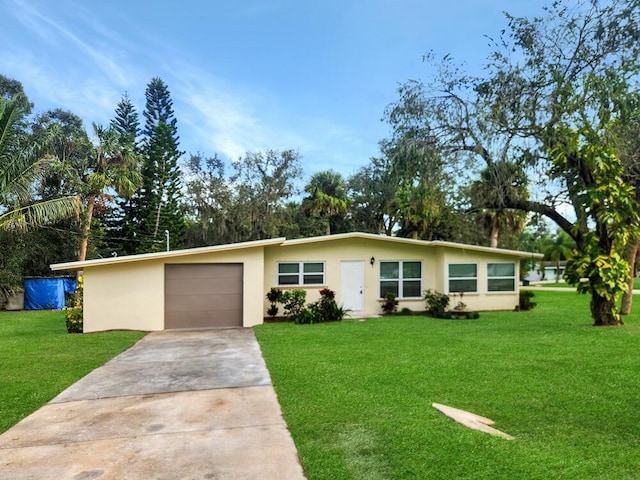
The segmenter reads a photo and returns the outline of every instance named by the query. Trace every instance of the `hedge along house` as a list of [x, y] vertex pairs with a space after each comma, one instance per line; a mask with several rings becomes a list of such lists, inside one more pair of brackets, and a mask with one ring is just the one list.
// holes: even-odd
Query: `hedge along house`
[[269, 305], [265, 294], [273, 287], [307, 290], [307, 302], [317, 300], [321, 288], [335, 290], [337, 302], [350, 310], [353, 316], [363, 317], [381, 314], [381, 301], [387, 291], [398, 295], [399, 307], [419, 311], [424, 310], [423, 292], [429, 289], [453, 295], [464, 291], [464, 301], [471, 310], [513, 310], [519, 302], [519, 263], [521, 259], [542, 258], [540, 254], [436, 241], [424, 241], [361, 233], [349, 233], [291, 240], [283, 238], [156, 253], [56, 264], [50, 268], [61, 271], [84, 270], [84, 332], [130, 329], [149, 331], [168, 329], [248, 327], [262, 323]]

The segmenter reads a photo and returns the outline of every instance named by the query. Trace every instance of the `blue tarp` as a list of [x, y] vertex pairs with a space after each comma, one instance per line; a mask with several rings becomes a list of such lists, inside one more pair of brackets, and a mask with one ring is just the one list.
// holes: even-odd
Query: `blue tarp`
[[25, 279], [24, 284], [25, 293], [24, 304], [25, 310], [63, 309], [65, 305], [65, 293], [74, 294], [76, 287], [76, 280], [68, 277], [57, 277], [53, 278], [33, 278]]

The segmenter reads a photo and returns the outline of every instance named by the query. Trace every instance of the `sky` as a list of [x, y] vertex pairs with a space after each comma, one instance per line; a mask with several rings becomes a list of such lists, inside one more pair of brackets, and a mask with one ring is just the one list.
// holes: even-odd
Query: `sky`
[[428, 51], [466, 63], [470, 71], [479, 72], [490, 49], [485, 35], [496, 36], [507, 25], [503, 12], [525, 17], [542, 13], [543, 0], [450, 0], [446, 2], [430, 0], [156, 0], [152, 2], [140, 0], [0, 0], [0, 29], [4, 43], [0, 53], [0, 73], [21, 82], [37, 114], [58, 107], [81, 116], [89, 132], [93, 123], [107, 126], [122, 95], [126, 93], [137, 108], [142, 123], [146, 86], [153, 77], [161, 77], [171, 92], [182, 151], [236, 160], [248, 151], [295, 149], [300, 153], [305, 176], [330, 168], [348, 177], [379, 153], [378, 141], [389, 136], [389, 126], [382, 120], [385, 107], [397, 99], [397, 86], [410, 79], [428, 80], [428, 70], [422, 59]]

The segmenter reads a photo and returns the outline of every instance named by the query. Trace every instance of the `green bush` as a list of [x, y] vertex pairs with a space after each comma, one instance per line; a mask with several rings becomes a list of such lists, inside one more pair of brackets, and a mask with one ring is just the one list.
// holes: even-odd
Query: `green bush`
[[398, 304], [397, 295], [392, 292], [387, 292], [384, 297], [381, 306], [382, 309], [385, 314], [390, 314], [394, 313], [397, 309]]
[[271, 304], [269, 308], [267, 309], [267, 313], [271, 318], [275, 318], [279, 311], [279, 309], [277, 305], [275, 304]]
[[[267, 296], [268, 300], [276, 299], [284, 305], [284, 314], [292, 321], [297, 324], [309, 324], [330, 321], [340, 321], [348, 314], [348, 310], [338, 305], [335, 300], [335, 292], [327, 288], [320, 289], [320, 298], [316, 301], [305, 306], [306, 294], [306, 290], [300, 289], [281, 291], [279, 295], [273, 290], [280, 290], [273, 287]], [[266, 312], [270, 315], [275, 316], [278, 307], [272, 302], [271, 308]]]
[[294, 323], [299, 324], [309, 324], [318, 323], [322, 321], [322, 317], [320, 313], [316, 307], [315, 309], [315, 304], [311, 304], [310, 306], [302, 308], [293, 318]]
[[282, 302], [283, 292], [280, 288], [272, 287], [266, 296], [267, 299], [271, 304], [268, 310], [267, 309], [267, 314], [273, 318], [278, 314], [279, 310], [277, 303]]
[[462, 311], [460, 310], [456, 311], [452, 311], [446, 312], [445, 317], [440, 318], [457, 319], [478, 319], [480, 316], [478, 312], [472, 311]]
[[410, 308], [405, 307], [401, 309], [400, 314], [402, 315], [409, 316], [413, 314], [413, 313]]
[[522, 311], [527, 311], [533, 309], [537, 304], [531, 301], [535, 294], [533, 291], [527, 290], [521, 290], [519, 293], [519, 304], [517, 310]]
[[306, 291], [301, 289], [296, 289], [292, 290], [288, 290], [283, 292], [281, 297], [281, 301], [284, 306], [284, 314], [289, 317], [293, 319], [301, 312], [305, 305], [306, 297]]
[[426, 312], [430, 315], [436, 318], [450, 318], [450, 316], [446, 310], [450, 302], [450, 299], [448, 295], [430, 289], [424, 292], [424, 298], [426, 305]]
[[65, 310], [66, 326], [68, 333], [83, 333], [83, 307], [74, 307], [72, 308], [68, 308]]
[[320, 290], [320, 299], [311, 306], [316, 309], [321, 318], [321, 321], [341, 321], [347, 313], [347, 310], [342, 307], [338, 306], [335, 300], [335, 292], [327, 288]]
[[72, 307], [67, 307], [65, 310], [66, 326], [68, 333], [83, 333], [83, 286], [84, 284], [82, 275], [77, 280], [76, 292], [73, 298], [74, 302]]
[[316, 301], [301, 309], [299, 313], [293, 317], [293, 321], [297, 324], [308, 324], [331, 321], [340, 321], [348, 314], [348, 310], [338, 305], [335, 300], [335, 292], [327, 288], [319, 290], [321, 297]]
[[283, 301], [282, 300], [283, 293], [282, 289], [276, 287], [272, 287], [268, 293], [267, 292], [266, 298], [273, 304]]

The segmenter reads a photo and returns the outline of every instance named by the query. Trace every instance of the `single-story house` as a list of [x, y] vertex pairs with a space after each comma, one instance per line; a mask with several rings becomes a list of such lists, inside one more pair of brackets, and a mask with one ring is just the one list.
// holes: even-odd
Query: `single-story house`
[[554, 282], [559, 281], [563, 281], [563, 277], [566, 267], [566, 260], [562, 260], [558, 262], [554, 261], [548, 261], [544, 262], [543, 271], [538, 267], [530, 271], [525, 275], [524, 279], [532, 282], [545, 281]]
[[84, 332], [120, 329], [151, 331], [182, 328], [249, 327], [263, 322], [269, 305], [266, 295], [272, 287], [306, 289], [308, 303], [319, 298], [319, 290], [326, 287], [335, 291], [337, 302], [350, 310], [353, 317], [373, 316], [382, 313], [381, 301], [387, 291], [398, 295], [399, 308], [424, 311], [423, 292], [429, 289], [452, 295], [464, 292], [464, 302], [470, 310], [513, 310], [519, 301], [519, 259], [540, 258], [539, 254], [438, 241], [425, 241], [362, 233], [347, 233], [290, 240], [281, 238], [146, 254], [55, 264], [50, 267], [56, 271], [82, 270], [84, 278]]

